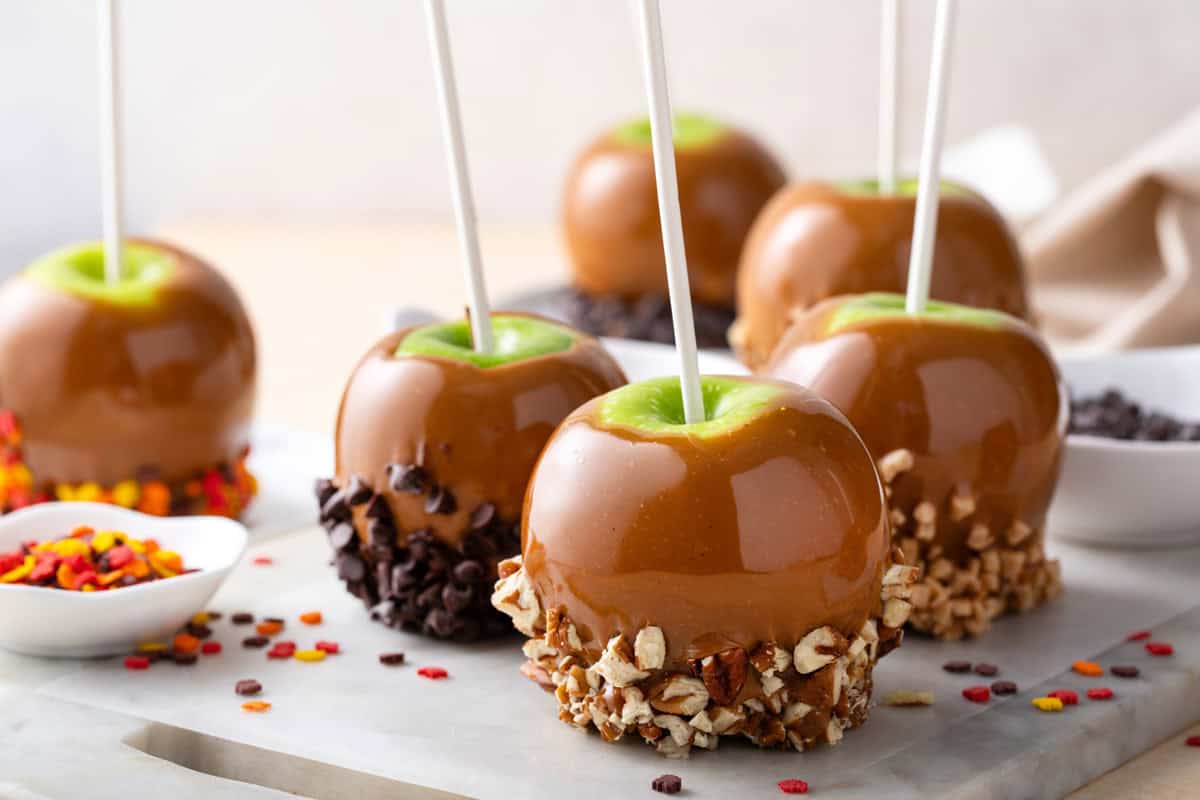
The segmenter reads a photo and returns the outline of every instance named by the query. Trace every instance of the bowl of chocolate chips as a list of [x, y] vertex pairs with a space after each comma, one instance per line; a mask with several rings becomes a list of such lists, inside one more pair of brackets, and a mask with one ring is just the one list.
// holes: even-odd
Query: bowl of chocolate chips
[[1071, 391], [1071, 420], [1062, 475], [1047, 527], [1054, 536], [1083, 543], [1122, 547], [1164, 547], [1200, 543], [1200, 382], [1200, 347], [1180, 347], [1061, 359], [1060, 366]]

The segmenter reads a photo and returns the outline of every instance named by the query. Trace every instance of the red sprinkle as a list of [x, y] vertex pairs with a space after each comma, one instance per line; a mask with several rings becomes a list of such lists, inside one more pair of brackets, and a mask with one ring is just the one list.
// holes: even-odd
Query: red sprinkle
[[778, 786], [781, 792], [785, 794], [807, 794], [809, 787], [806, 781], [798, 779], [786, 779], [778, 782]]
[[1088, 698], [1094, 700], [1110, 700], [1113, 696], [1113, 691], [1106, 687], [1089, 688], [1086, 693]]
[[266, 566], [274, 564], [273, 558], [266, 556], [258, 556], [252, 559], [252, 563], [256, 565], [262, 566]]
[[207, 655], [215, 655], [222, 652], [222, 645], [216, 641], [207, 641], [202, 644], [200, 649], [202, 654]]
[[1065, 706], [1078, 704], [1078, 696], [1075, 691], [1063, 689], [1050, 692], [1045, 696], [1059, 699]]
[[290, 659], [295, 653], [297, 648], [295, 642], [285, 641], [281, 641], [274, 644], [267, 654], [268, 658], [273, 659]]
[[336, 654], [340, 653], [340, 646], [337, 642], [329, 641], [318, 641], [315, 645], [315, 649], [322, 651], [328, 654]]
[[1127, 641], [1143, 641], [1149, 639], [1152, 634], [1151, 631], [1145, 630], [1137, 631], [1130, 633], [1127, 637]]
[[138, 671], [148, 669], [150, 665], [150, 661], [149, 657], [140, 655], [129, 655], [124, 660], [125, 669]]
[[1185, 745], [1192, 747], [1200, 747], [1200, 735], [1188, 737], [1185, 741]]
[[1168, 656], [1173, 655], [1173, 648], [1170, 644], [1162, 642], [1146, 642], [1145, 647], [1146, 651], [1152, 655], [1157, 656]]
[[969, 701], [979, 703], [986, 703], [990, 698], [990, 691], [988, 687], [984, 686], [971, 686], [962, 690], [962, 696]]
[[422, 667], [417, 670], [417, 674], [423, 677], [434, 680], [448, 678], [448, 672], [444, 669], [440, 667]]

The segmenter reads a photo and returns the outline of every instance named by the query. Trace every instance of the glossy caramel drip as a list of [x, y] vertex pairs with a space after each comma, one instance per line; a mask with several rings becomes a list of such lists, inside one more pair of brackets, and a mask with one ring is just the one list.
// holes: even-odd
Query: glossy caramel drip
[[[617, 294], [627, 299], [648, 295], [667, 296], [667, 285], [651, 149], [622, 143], [606, 135], [584, 151], [574, 164], [568, 178], [564, 202], [564, 230], [576, 286], [590, 294]], [[784, 183], [784, 174], [775, 160], [751, 137], [730, 129], [710, 143], [675, 149], [680, 203], [692, 296], [700, 302], [726, 307], [734, 306], [737, 265], [743, 243], [757, 213]]]
[[[816, 182], [791, 186], [776, 195], [761, 214], [747, 237], [738, 280], [738, 318], [735, 341], [739, 357], [754, 369], [764, 363], [790, 323], [792, 315], [832, 296], [878, 291], [905, 292], [916, 197], [846, 193], [829, 184]], [[1004, 311], [1023, 318], [1029, 314], [1022, 260], [1018, 247], [997, 211], [977, 195], [949, 193], [940, 199], [931, 293], [933, 298]]]
[[46, 286], [21, 274], [0, 290], [0, 407], [14, 411], [24, 434], [23, 455], [37, 483], [99, 483], [106, 486], [137, 477], [142, 469], [153, 468], [164, 482], [189, 479], [198, 471], [236, 462], [248, 442], [255, 392], [256, 358], [253, 330], [236, 293], [219, 273], [193, 255], [159, 242], [139, 242], [171, 255], [175, 265], [150, 306], [128, 306], [96, 300]]
[[[455, 545], [465, 533], [471, 512], [485, 502], [494, 504], [501, 519], [518, 519], [528, 480], [541, 449], [560, 422], [580, 404], [626, 382], [620, 368], [595, 339], [581, 335], [568, 350], [484, 369], [452, 359], [392, 355], [410, 329], [386, 335], [368, 351], [353, 373], [343, 397], [337, 425], [337, 477], [341, 486], [356, 474], [387, 499], [401, 535], [429, 526], [440, 540]], [[425, 496], [394, 491], [389, 487], [387, 469], [390, 464], [421, 465], [434, 483], [452, 491], [457, 508], [452, 514], [429, 514], [424, 511]]]
[[[937, 539], [951, 561], [967, 555], [963, 546], [971, 525], [981, 523], [995, 532], [1003, 532], [1017, 519], [1040, 532], [1058, 477], [1067, 417], [1066, 394], [1055, 365], [1044, 344], [1030, 326], [1011, 317], [995, 328], [903, 316], [852, 325], [830, 335], [827, 322], [845, 298], [834, 298], [803, 314], [785, 336], [763, 373], [807, 386], [845, 412], [877, 459], [897, 449], [911, 450], [916, 464], [893, 484], [894, 507], [908, 510], [924, 499], [938, 507]], [[956, 493], [974, 498], [976, 509], [967, 522], [953, 520], [950, 514], [950, 497]]]
[[890, 542], [881, 486], [867, 450], [841, 415], [812, 393], [780, 383], [785, 387], [767, 410], [738, 429], [702, 439], [676, 435], [650, 435], [601, 423], [595, 401], [572, 413], [548, 445], [535, 471], [526, 500], [523, 534], [524, 565], [545, 608], [562, 607], [577, 626], [592, 656], [618, 631], [632, 641], [643, 625], [660, 626], [668, 643], [667, 669], [687, 669], [686, 661], [736, 645], [749, 649], [766, 640], [791, 646], [816, 627], [827, 624], [852, 634], [880, 610], [880, 581]]

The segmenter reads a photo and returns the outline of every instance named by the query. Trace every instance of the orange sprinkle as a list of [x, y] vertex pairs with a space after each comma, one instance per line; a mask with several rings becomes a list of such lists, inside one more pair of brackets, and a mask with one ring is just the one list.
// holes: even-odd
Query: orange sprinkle
[[242, 704], [242, 709], [250, 712], [261, 713], [270, 709], [272, 704], [265, 701], [247, 701]]
[[282, 630], [283, 626], [277, 622], [261, 622], [256, 627], [257, 632], [261, 635], [270, 636], [277, 634]]
[[1097, 677], [1104, 675], [1104, 670], [1099, 664], [1089, 661], [1075, 661], [1071, 668], [1078, 674], [1091, 677]]
[[190, 653], [196, 651], [200, 645], [200, 641], [197, 637], [184, 633], [177, 634], [173, 641], [173, 648], [181, 652]]
[[318, 625], [322, 623], [323, 619], [322, 613], [319, 611], [310, 611], [301, 614], [298, 619], [303, 623], [309, 625]]

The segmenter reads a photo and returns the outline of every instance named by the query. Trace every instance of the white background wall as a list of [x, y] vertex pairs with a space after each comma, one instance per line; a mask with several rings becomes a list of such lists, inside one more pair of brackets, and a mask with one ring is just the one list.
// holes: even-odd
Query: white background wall
[[[421, 8], [417, 0], [123, 0], [122, 31], [129, 217], [134, 230], [182, 219], [449, 219], [448, 203]], [[1065, 186], [1073, 186], [1200, 103], [1200, 0], [962, 0], [947, 129], [950, 143], [997, 123], [1017, 121], [1033, 127]], [[576, 150], [600, 128], [644, 107], [628, 7], [618, 0], [449, 0], [450, 20], [480, 212], [485, 221], [540, 221], [554, 216], [563, 171]], [[675, 105], [712, 110], [761, 133], [797, 175], [866, 173], [874, 159], [878, 3], [872, 0], [663, 0]], [[0, 273], [13, 268], [47, 247], [98, 231], [95, 92], [94, 3], [83, 0], [0, 0]], [[906, 41], [903, 139], [911, 162], [917, 148], [933, 0], [902, 0]]]

